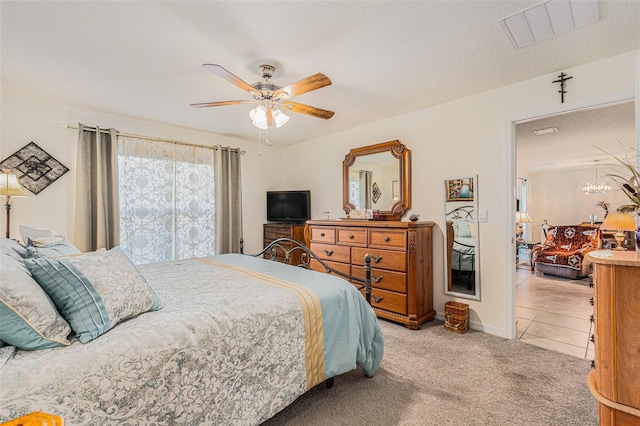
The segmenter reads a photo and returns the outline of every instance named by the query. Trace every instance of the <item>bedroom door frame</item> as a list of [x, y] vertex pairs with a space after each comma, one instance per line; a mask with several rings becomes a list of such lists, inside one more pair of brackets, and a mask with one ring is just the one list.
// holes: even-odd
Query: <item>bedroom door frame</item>
[[[516, 288], [515, 281], [516, 277], [515, 250], [515, 227], [509, 225], [515, 222], [515, 196], [517, 189], [517, 179], [516, 168], [517, 164], [516, 149], [516, 125], [522, 123], [552, 116], [575, 112], [583, 110], [597, 109], [622, 103], [635, 102], [635, 122], [636, 148], [640, 151], [640, 76], [636, 80], [636, 91], [618, 93], [605, 95], [581, 101], [557, 105], [539, 110], [523, 113], [507, 118], [507, 143], [508, 182], [510, 182], [510, 190], [513, 196], [507, 197], [507, 203], [505, 203], [507, 221], [505, 226], [507, 227], [507, 235], [511, 235], [511, 243], [506, 245], [510, 248], [507, 255], [510, 261], [505, 262], [508, 269], [505, 274], [510, 284], [506, 286], [505, 299], [506, 337], [516, 340], [516, 319], [515, 306]], [[640, 75], [640, 56], [636, 61], [636, 75]]]

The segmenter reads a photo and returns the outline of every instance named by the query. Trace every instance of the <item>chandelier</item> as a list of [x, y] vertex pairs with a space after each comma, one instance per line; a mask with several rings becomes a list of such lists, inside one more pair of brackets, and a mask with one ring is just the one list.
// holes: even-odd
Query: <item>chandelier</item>
[[596, 159], [595, 163], [596, 175], [596, 179], [594, 183], [587, 182], [582, 188], [585, 195], [592, 194], [605, 194], [611, 190], [611, 186], [605, 183], [598, 182], [598, 162]]

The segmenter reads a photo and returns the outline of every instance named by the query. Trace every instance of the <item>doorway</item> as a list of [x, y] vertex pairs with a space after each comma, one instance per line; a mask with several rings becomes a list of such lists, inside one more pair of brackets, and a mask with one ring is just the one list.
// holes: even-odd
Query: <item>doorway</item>
[[[518, 125], [529, 125], [534, 126], [540, 124], [544, 120], [563, 115], [601, 109], [634, 102], [634, 93], [627, 93], [604, 97], [594, 100], [557, 106], [544, 110], [525, 114], [508, 119], [508, 137], [510, 141], [510, 159], [511, 165], [510, 174], [513, 184], [513, 194], [518, 194], [519, 177], [528, 178], [522, 175], [518, 169], [517, 159]], [[513, 261], [506, 276], [511, 278], [513, 286], [509, 286], [506, 296], [507, 313], [510, 315], [508, 324], [511, 328], [509, 332], [513, 338], [517, 338], [516, 313], [516, 286], [518, 278], [516, 271], [516, 257], [512, 255]], [[532, 218], [532, 223], [527, 227], [525, 237], [535, 239], [534, 231], [542, 232], [539, 227], [545, 218], [541, 217]], [[509, 214], [515, 226], [516, 195], [514, 200], [508, 204]], [[527, 202], [533, 212], [536, 209], [530, 197]], [[531, 183], [529, 194], [535, 194], [535, 184]], [[557, 155], [558, 158], [568, 159], [569, 155]], [[634, 135], [633, 139], [637, 150], [639, 144]], [[516, 250], [516, 242], [514, 237], [512, 253]], [[588, 169], [588, 165], [582, 167]], [[602, 153], [603, 157], [608, 154]], [[597, 155], [592, 153], [592, 157]]]

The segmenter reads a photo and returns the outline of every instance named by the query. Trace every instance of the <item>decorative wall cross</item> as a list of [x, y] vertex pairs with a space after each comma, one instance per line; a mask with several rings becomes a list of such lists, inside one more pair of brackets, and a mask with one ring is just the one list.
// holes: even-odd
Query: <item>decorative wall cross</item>
[[574, 77], [570, 76], [567, 76], [563, 71], [558, 77], [559, 78], [551, 83], [560, 83], [560, 90], [558, 91], [561, 95], [561, 103], [564, 103], [564, 94], [567, 93], [565, 89], [565, 82], [570, 79]]

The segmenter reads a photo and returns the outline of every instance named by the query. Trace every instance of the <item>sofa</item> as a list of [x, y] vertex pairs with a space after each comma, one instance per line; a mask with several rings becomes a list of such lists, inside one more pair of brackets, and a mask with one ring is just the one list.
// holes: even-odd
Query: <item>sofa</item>
[[598, 226], [582, 225], [549, 226], [546, 240], [532, 249], [531, 255], [535, 270], [541, 273], [573, 279], [578, 279], [588, 276], [591, 271], [591, 262], [587, 260], [585, 255], [589, 252], [598, 249], [600, 245], [601, 234]]

